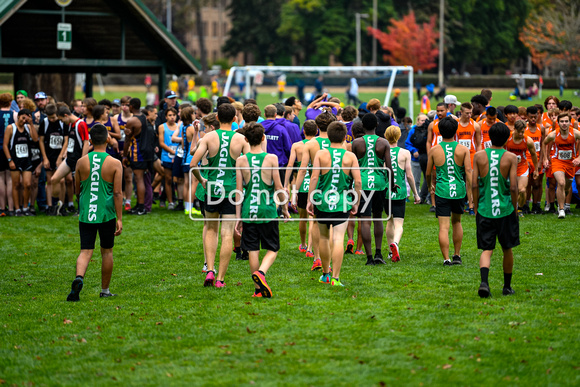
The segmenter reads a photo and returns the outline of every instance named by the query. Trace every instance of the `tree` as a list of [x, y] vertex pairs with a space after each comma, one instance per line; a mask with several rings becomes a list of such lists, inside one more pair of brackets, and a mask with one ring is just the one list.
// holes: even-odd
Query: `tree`
[[369, 27], [367, 28], [368, 32], [378, 40], [384, 50], [388, 52], [384, 56], [384, 60], [391, 65], [411, 65], [417, 70], [428, 70], [437, 66], [436, 62], [439, 52], [437, 46], [438, 34], [435, 28], [436, 17], [432, 15], [428, 23], [417, 24], [414, 12], [412, 11], [400, 20], [390, 19], [391, 24], [388, 28], [388, 33]]
[[551, 66], [556, 69], [571, 70], [580, 62], [580, 47], [577, 42], [580, 37], [580, 8], [576, 2], [572, 1], [557, 0], [555, 4], [545, 7], [541, 7], [533, 12], [520, 35], [520, 39], [529, 50], [535, 65], [541, 70]]

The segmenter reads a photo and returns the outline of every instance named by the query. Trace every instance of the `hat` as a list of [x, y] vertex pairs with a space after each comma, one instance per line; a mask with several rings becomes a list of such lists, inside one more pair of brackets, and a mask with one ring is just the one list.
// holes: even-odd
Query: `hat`
[[367, 102], [362, 102], [364, 103], [361, 103], [358, 109], [359, 113], [360, 112], [370, 113], [370, 112], [367, 108]]
[[430, 92], [431, 93], [435, 92], [434, 91], [435, 85], [431, 83], [432, 84], [428, 84], [426, 87], [426, 90]]
[[461, 105], [461, 102], [457, 101], [457, 99], [455, 95], [446, 95], [444, 99], [444, 103], [447, 104]]
[[164, 95], [165, 98], [176, 98], [177, 96], [177, 95], [174, 91], [170, 90], [167, 90]]
[[121, 106], [121, 104], [120, 99], [115, 99], [112, 101], [112, 105], [115, 106]]
[[35, 100], [40, 99], [46, 99], [47, 97], [45, 93], [46, 92], [41, 91], [37, 93], [36, 93], [34, 98]]
[[394, 93], [396, 96], [400, 95], [401, 91], [401, 89], [397, 88], [395, 90], [394, 88]]
[[28, 97], [28, 95], [26, 91], [24, 90], [18, 90], [16, 93], [16, 95], [19, 95], [20, 94], [26, 97]]

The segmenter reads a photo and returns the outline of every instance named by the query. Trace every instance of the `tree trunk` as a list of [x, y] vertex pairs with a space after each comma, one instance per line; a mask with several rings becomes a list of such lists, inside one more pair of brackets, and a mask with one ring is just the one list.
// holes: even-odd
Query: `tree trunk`
[[201, 13], [201, 6], [198, 1], [195, 8], [197, 33], [199, 41], [200, 54], [201, 70], [202, 71], [201, 78], [202, 84], [206, 85], [209, 84], [209, 79], [207, 59], [207, 52], [205, 46], [205, 40], [203, 24]]
[[34, 99], [34, 94], [40, 91], [44, 91], [49, 96], [53, 97], [58, 102], [62, 101], [68, 104], [74, 99], [75, 93], [75, 74], [50, 74], [45, 73], [41, 74], [23, 74], [22, 78], [23, 84], [23, 89], [28, 92], [29, 98]]

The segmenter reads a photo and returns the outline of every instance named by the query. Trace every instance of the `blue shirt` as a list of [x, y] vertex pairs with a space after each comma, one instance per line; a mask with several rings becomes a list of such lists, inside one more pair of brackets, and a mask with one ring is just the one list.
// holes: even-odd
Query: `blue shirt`
[[411, 140], [416, 128], [416, 125], [413, 125], [409, 131], [407, 138], [405, 142], [405, 148], [410, 151], [411, 155], [411, 160], [414, 161], [419, 161], [417, 160], [419, 159], [414, 157], [414, 153], [419, 151], [412, 145]]
[[292, 145], [290, 138], [286, 132], [286, 129], [278, 124], [275, 120], [264, 120], [261, 124], [264, 126], [267, 143], [267, 153], [274, 154], [278, 157], [279, 166], [286, 166], [289, 158]]

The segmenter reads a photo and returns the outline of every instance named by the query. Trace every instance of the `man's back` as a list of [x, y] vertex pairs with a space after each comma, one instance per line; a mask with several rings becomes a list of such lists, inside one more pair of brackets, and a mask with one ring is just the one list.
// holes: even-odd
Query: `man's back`
[[79, 221], [86, 223], [105, 223], [116, 217], [115, 207], [113, 193], [114, 178], [120, 167], [120, 162], [104, 152], [91, 152], [80, 159], [77, 167], [80, 181], [79, 212]]

